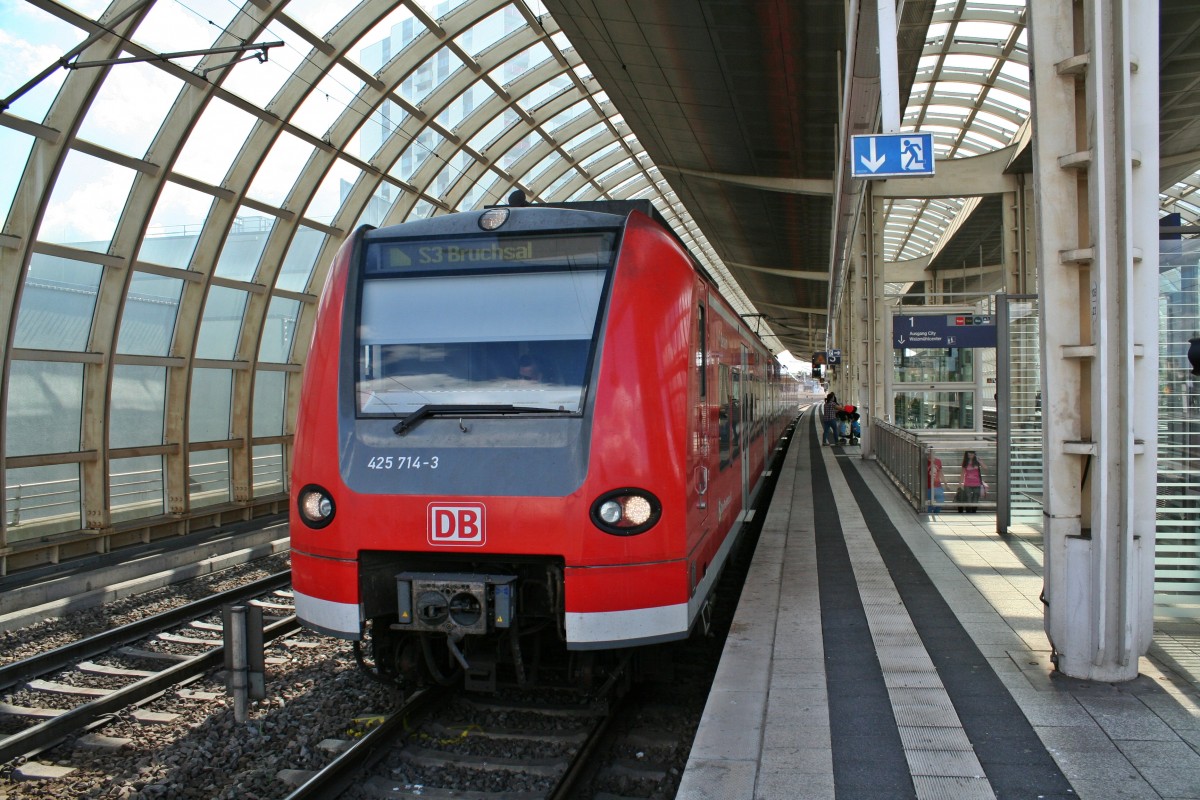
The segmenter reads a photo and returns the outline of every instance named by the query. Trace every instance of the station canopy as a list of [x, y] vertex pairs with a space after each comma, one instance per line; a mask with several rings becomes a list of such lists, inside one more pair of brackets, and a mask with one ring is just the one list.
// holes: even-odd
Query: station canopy
[[[285, 509], [291, 431], [316, 303], [335, 250], [360, 225], [380, 226], [499, 203], [519, 188], [534, 202], [643, 198], [652, 202], [746, 317], [757, 312], [709, 240], [721, 232], [702, 230], [553, 17], [538, 0], [411, 0], [350, 4], [320, 0], [116, 0], [0, 0], [0, 147], [6, 166], [0, 173], [0, 334], [5, 344], [3, 444], [6, 508], [0, 545], [11, 567], [22, 551], [42, 560], [149, 539], [195, 526]], [[1024, 2], [936, 1], [901, 129], [933, 133], [939, 159], [962, 158], [1007, 146], [1028, 136], [1029, 96]], [[977, 200], [889, 201], [884, 238], [886, 261], [899, 262], [933, 255], [948, 242], [947, 233]], [[1195, 176], [1164, 195], [1164, 207], [1196, 221]], [[762, 331], [775, 351], [787, 349], [768, 327]], [[48, 541], [63, 548], [49, 555], [37, 549]]]

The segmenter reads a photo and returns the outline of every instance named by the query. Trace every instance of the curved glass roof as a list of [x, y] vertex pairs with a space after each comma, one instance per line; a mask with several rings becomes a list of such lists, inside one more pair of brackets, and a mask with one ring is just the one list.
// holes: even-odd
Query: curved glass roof
[[[1012, 145], [1030, 114], [1028, 58], [1025, 0], [993, 0], [981, 3], [944, 0], [936, 5], [908, 103], [901, 122], [901, 131], [932, 133], [937, 160], [976, 156]], [[890, 262], [913, 260], [934, 253], [957, 216], [969, 207], [965, 198], [942, 199], [896, 199], [885, 203], [884, 256]]]
[[0, 144], [12, 168], [0, 172], [0, 279], [3, 283], [8, 376], [4, 436], [7, 501], [3, 544], [13, 546], [54, 532], [168, 529], [197, 511], [285, 503], [287, 461], [301, 368], [320, 288], [334, 251], [361, 224], [384, 225], [497, 203], [518, 187], [534, 201], [649, 198], [743, 311], [753, 311], [643, 148], [538, 0], [409, 0], [394, 4], [293, 0], [285, 5], [219, 0], [135, 0], [123, 2], [0, 0], [0, 37], [8, 56], [0, 65]]
[[[66, 552], [96, 552], [118, 543], [177, 534], [193, 523], [210, 525], [286, 508], [287, 465], [300, 376], [320, 288], [336, 247], [360, 224], [383, 225], [501, 202], [516, 187], [536, 201], [649, 198], [702, 261], [740, 312], [755, 312], [626, 123], [539, 0], [404, 0], [347, 4], [316, 0], [269, 3], [253, 0], [0, 0], [0, 145], [10, 168], [0, 171], [0, 326], [5, 360], [3, 446], [6, 499], [0, 568], [47, 534], [61, 533]], [[1024, 0], [942, 0], [937, 6], [901, 128], [932, 133], [940, 159], [974, 156], [1001, 148], [1020, 138], [1030, 113]], [[885, 260], [897, 263], [935, 254], [953, 223], [976, 200], [890, 200], [886, 207]], [[1163, 208], [1195, 224], [1200, 213], [1194, 176], [1163, 195]]]

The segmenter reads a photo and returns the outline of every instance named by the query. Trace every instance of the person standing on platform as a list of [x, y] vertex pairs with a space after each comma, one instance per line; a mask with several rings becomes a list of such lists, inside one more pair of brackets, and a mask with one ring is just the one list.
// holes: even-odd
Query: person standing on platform
[[927, 511], [931, 513], [941, 512], [945, 497], [943, 481], [943, 464], [940, 458], [931, 452], [929, 458], [927, 476]]
[[983, 466], [977, 457], [975, 451], [965, 451], [961, 467], [960, 484], [962, 492], [962, 500], [972, 505], [958, 507], [960, 512], [975, 513], [982, 494], [983, 484]]
[[827, 396], [823, 408], [822, 417], [823, 423], [822, 446], [838, 444], [838, 424], [837, 415], [840, 408], [835, 394], [831, 392]]

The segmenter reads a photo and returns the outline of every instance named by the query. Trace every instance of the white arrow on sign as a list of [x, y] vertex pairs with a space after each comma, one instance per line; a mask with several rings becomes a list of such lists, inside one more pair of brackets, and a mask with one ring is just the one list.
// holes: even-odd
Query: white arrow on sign
[[872, 137], [869, 141], [869, 152], [870, 158], [863, 156], [859, 159], [869, 171], [874, 172], [878, 170], [886, 161], [886, 156], [877, 156], [876, 147], [876, 140]]

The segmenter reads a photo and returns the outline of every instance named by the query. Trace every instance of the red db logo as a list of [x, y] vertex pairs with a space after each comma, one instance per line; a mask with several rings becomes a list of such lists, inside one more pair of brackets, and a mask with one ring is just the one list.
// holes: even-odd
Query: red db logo
[[452, 505], [429, 504], [428, 509], [428, 543], [432, 545], [481, 546], [485, 543], [485, 513], [484, 505], [479, 503], [463, 503]]

